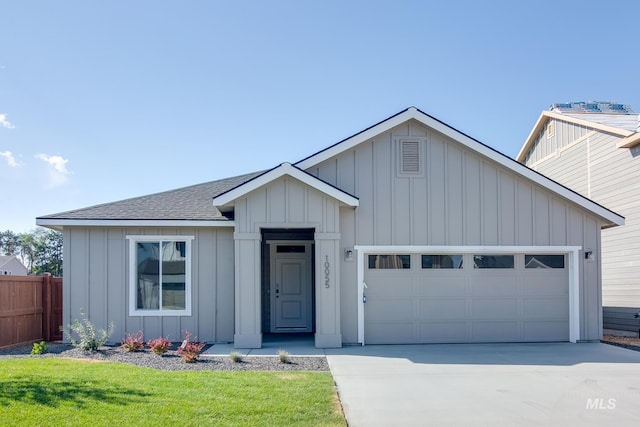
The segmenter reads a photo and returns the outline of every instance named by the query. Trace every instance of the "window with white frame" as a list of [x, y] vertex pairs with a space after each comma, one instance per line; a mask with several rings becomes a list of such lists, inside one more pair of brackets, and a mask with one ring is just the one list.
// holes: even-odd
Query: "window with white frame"
[[130, 301], [130, 316], [176, 316], [191, 315], [191, 242], [194, 236], [126, 236], [129, 241]]

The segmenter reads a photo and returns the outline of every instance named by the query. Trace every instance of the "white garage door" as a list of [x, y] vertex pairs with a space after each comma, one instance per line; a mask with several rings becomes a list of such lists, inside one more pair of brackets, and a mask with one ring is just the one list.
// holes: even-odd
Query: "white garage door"
[[365, 254], [365, 273], [364, 336], [366, 344], [488, 342], [533, 342], [569, 340], [569, 295], [567, 255], [547, 254], [415, 254]]

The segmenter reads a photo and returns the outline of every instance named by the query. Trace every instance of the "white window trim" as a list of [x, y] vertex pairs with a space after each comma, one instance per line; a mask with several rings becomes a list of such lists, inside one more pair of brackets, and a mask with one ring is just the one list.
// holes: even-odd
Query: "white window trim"
[[365, 255], [369, 253], [383, 254], [408, 253], [465, 254], [469, 253], [514, 254], [533, 253], [550, 254], [568, 254], [568, 262], [569, 300], [569, 342], [576, 343], [580, 338], [580, 302], [579, 257], [582, 246], [375, 246], [355, 245], [357, 264], [357, 292], [358, 306], [357, 311], [358, 343], [364, 346], [364, 291], [366, 284], [364, 280], [365, 268]]
[[[160, 316], [164, 317], [187, 316], [191, 316], [192, 308], [191, 300], [192, 272], [192, 255], [191, 244], [196, 236], [182, 235], [126, 235], [125, 237], [129, 242], [129, 259], [128, 263], [129, 273], [129, 316], [141, 317], [148, 316]], [[137, 310], [136, 305], [136, 244], [140, 242], [162, 242], [165, 241], [185, 241], [185, 310]]]

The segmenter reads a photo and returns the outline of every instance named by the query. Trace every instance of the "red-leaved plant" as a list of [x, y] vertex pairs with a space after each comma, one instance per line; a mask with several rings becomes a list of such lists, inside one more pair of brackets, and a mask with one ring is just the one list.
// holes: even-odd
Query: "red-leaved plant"
[[172, 343], [168, 339], [163, 337], [161, 337], [148, 341], [147, 344], [153, 353], [160, 356], [167, 352], [172, 346]]
[[206, 344], [205, 342], [200, 342], [200, 343], [190, 340], [190, 334], [188, 330], [185, 330], [185, 339], [180, 346], [177, 351], [182, 358], [185, 363], [193, 363], [197, 361], [199, 355]]
[[141, 330], [136, 333], [132, 334], [128, 334], [122, 341], [121, 347], [129, 352], [134, 352], [142, 350], [144, 348], [143, 333]]

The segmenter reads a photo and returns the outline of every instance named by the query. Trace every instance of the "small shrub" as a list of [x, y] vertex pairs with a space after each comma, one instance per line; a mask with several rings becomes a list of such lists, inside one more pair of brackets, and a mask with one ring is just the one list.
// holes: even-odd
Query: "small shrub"
[[202, 342], [198, 343], [190, 340], [190, 335], [189, 331], [185, 330], [185, 339], [180, 346], [177, 351], [182, 358], [185, 363], [192, 363], [196, 362], [200, 354], [206, 343]]
[[33, 343], [33, 347], [31, 351], [31, 354], [36, 355], [45, 354], [48, 350], [48, 346], [45, 341], [41, 341], [40, 343]]
[[122, 342], [121, 347], [125, 349], [126, 351], [131, 352], [141, 351], [144, 347], [143, 334], [142, 330], [138, 332], [133, 334], [128, 334], [126, 338]]
[[148, 341], [147, 344], [153, 353], [160, 356], [167, 352], [172, 346], [172, 343], [166, 338], [161, 337]]
[[287, 351], [283, 350], [278, 350], [278, 352], [277, 352], [280, 363], [286, 364], [290, 362], [289, 354]]
[[242, 362], [243, 358], [243, 354], [239, 352], [235, 352], [235, 351], [230, 353], [229, 357], [232, 362], [237, 363]]
[[78, 347], [87, 352], [93, 352], [97, 351], [99, 347], [103, 346], [107, 341], [113, 332], [114, 326], [113, 322], [109, 323], [107, 330], [101, 329], [97, 330], [93, 324], [85, 315], [82, 308], [80, 312], [82, 320], [75, 319], [73, 323], [69, 325], [61, 327], [61, 329], [67, 338], [74, 347]]

